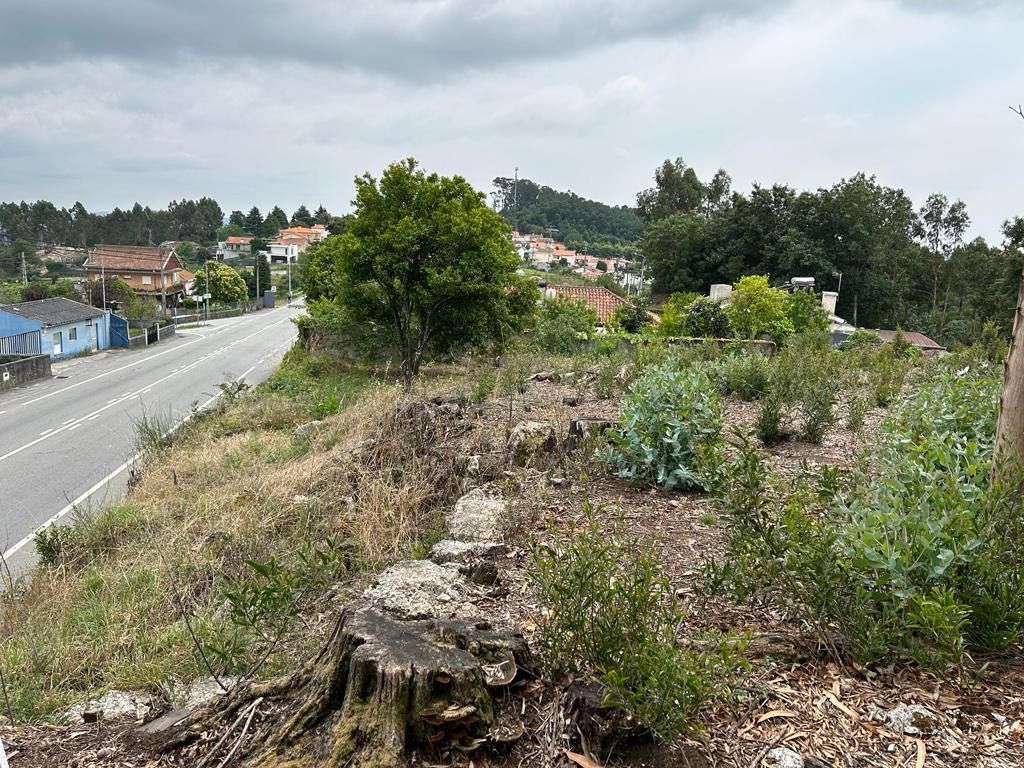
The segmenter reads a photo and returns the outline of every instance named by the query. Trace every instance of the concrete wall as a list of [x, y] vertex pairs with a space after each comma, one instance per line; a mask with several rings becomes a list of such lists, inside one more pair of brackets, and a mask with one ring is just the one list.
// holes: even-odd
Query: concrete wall
[[48, 355], [42, 354], [36, 356], [17, 358], [0, 358], [0, 392], [16, 387], [37, 379], [51, 376], [51, 362]]

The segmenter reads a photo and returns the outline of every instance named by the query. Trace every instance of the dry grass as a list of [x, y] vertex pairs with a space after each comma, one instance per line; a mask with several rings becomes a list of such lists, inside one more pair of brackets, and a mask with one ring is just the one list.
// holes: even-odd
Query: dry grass
[[[0, 659], [17, 717], [35, 721], [86, 695], [107, 688], [159, 688], [168, 678], [189, 679], [209, 674], [191, 636], [194, 631], [218, 674], [249, 670], [254, 652], [232, 621], [228, 595], [242, 582], [256, 578], [249, 563], [274, 561], [300, 575], [309, 571], [306, 554], [344, 544], [348, 567], [340, 581], [318, 581], [290, 606], [296, 624], [273, 648], [261, 674], [286, 667], [321, 642], [336, 609], [360, 589], [371, 573], [433, 540], [444, 509], [458, 489], [458, 473], [451, 453], [441, 448], [467, 426], [458, 420], [428, 418], [395, 387], [378, 386], [348, 399], [348, 407], [301, 436], [293, 428], [310, 420], [310, 406], [267, 391], [239, 398], [218, 413], [178, 430], [170, 447], [156, 448], [127, 501], [78, 520], [62, 538], [54, 563], [38, 569], [26, 593], [3, 611]], [[238, 658], [222, 658], [210, 649], [230, 647]]]

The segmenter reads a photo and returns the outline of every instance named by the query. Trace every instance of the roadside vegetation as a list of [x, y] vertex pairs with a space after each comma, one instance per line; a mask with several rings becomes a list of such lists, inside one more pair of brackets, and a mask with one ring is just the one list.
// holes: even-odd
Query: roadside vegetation
[[[1015, 732], [985, 729], [989, 712], [1008, 718], [1024, 687], [1013, 667], [1024, 641], [1024, 561], [1020, 466], [993, 458], [1004, 337], [994, 325], [944, 357], [928, 358], [899, 334], [889, 344], [866, 332], [833, 347], [821, 303], [809, 292], [782, 293], [757, 274], [737, 281], [728, 307], [694, 294], [669, 297], [658, 325], [639, 299], [623, 307], [600, 333], [593, 310], [562, 299], [543, 302], [518, 274], [500, 217], [462, 179], [426, 174], [411, 159], [362, 179], [347, 230], [312, 251], [303, 271], [318, 286], [299, 325], [300, 340], [271, 379], [255, 388], [227, 383], [215, 408], [169, 435], [158, 417], [138, 425], [146, 460], [127, 499], [38, 536], [39, 565], [28, 588], [5, 605], [0, 657], [10, 709], [17, 720], [58, 719], [66, 705], [107, 689], [142, 689], [166, 696], [169, 683], [205, 677], [259, 679], [293, 670], [323, 649], [339, 615], [381, 570], [402, 559], [425, 560], [445, 531], [445, 515], [469, 488], [510, 500], [501, 555], [490, 559], [470, 607], [501, 630], [524, 634], [537, 665], [501, 696], [522, 733], [506, 741], [475, 736], [470, 725], [422, 748], [439, 760], [480, 749], [495, 766], [542, 765], [567, 757], [577, 764], [638, 764], [649, 747], [706, 764], [758, 765], [778, 742], [836, 761], [860, 748], [849, 723], [875, 722], [891, 748], [871, 745], [877, 765], [957, 765], [940, 750], [998, 743], [1016, 757]], [[943, 709], [941, 739], [895, 729], [887, 718], [908, 689], [923, 706], [958, 699], [970, 687], [970, 706]], [[466, 251], [451, 259], [452, 231], [463, 232]], [[413, 213], [397, 202], [411, 197], [432, 203]], [[464, 727], [464, 710], [442, 710]], [[418, 237], [403, 237], [415, 219]]]

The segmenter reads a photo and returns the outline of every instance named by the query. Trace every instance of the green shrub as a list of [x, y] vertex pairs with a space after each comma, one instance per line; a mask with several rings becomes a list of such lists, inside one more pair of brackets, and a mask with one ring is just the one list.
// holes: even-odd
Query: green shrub
[[768, 390], [771, 367], [767, 358], [762, 354], [754, 352], [728, 356], [723, 358], [719, 367], [719, 374], [721, 378], [723, 393], [733, 394], [745, 401], [759, 400]]
[[860, 395], [851, 397], [848, 404], [847, 409], [846, 427], [851, 431], [859, 432], [863, 427], [867, 404], [864, 398]]
[[626, 333], [635, 334], [639, 333], [652, 322], [648, 312], [648, 302], [639, 298], [634, 298], [627, 303], [616, 308], [614, 315], [614, 323]]
[[773, 359], [766, 392], [760, 405], [757, 429], [758, 435], [767, 443], [780, 439], [792, 432], [809, 441], [820, 442], [826, 429], [835, 422], [834, 406], [840, 384], [839, 362], [824, 335], [804, 334], [783, 348]]
[[683, 330], [686, 336], [697, 338], [713, 338], [717, 339], [726, 338], [732, 335], [730, 328], [730, 318], [719, 302], [708, 297], [699, 297], [688, 304], [683, 311]]
[[795, 333], [816, 332], [828, 332], [830, 327], [829, 315], [822, 305], [818, 295], [813, 290], [803, 289], [798, 289], [787, 295], [786, 304], [787, 313]]
[[993, 479], [992, 458], [997, 381], [991, 376], [946, 369], [924, 383], [917, 395], [899, 406], [882, 427], [882, 439], [869, 455], [871, 459], [848, 488], [821, 495], [797, 481], [787, 482], [769, 473], [764, 457], [742, 438], [719, 486], [721, 511], [732, 525], [726, 564], [708, 567], [709, 588], [764, 601], [808, 624], [835, 654], [864, 662], [907, 659], [938, 668], [973, 648], [998, 649], [1020, 641], [1024, 634], [1024, 506], [1019, 492], [1023, 473], [1016, 467], [1001, 467]]
[[676, 337], [689, 335], [685, 328], [686, 310], [689, 305], [696, 300], [702, 298], [699, 294], [692, 292], [673, 293], [663, 307], [657, 329], [658, 334], [667, 337]]
[[705, 371], [696, 367], [686, 369], [654, 368], [643, 373], [633, 383], [624, 398], [618, 429], [612, 434], [611, 443], [603, 458], [616, 475], [634, 482], [652, 482], [670, 490], [677, 488], [705, 488], [708, 481], [701, 470], [716, 457], [720, 447], [721, 412], [715, 387]]
[[559, 354], [572, 354], [579, 351], [585, 347], [594, 334], [597, 318], [594, 311], [581, 302], [575, 302], [563, 297], [544, 300], [538, 312], [534, 336], [537, 346], [546, 351]]
[[490, 365], [483, 364], [478, 367], [473, 377], [470, 396], [472, 402], [478, 405], [483, 403], [494, 393], [498, 376], [497, 369]]
[[749, 275], [740, 279], [734, 286], [729, 298], [729, 304], [725, 309], [732, 331], [741, 339], [761, 339], [764, 335], [778, 343], [793, 333], [794, 329], [787, 310], [787, 293], [770, 286], [767, 276], [761, 275]]
[[589, 504], [585, 505], [590, 524], [560, 546], [539, 546], [533, 554], [530, 576], [546, 614], [539, 618], [538, 641], [543, 662], [551, 675], [591, 676], [603, 685], [605, 704], [623, 710], [631, 720], [662, 742], [697, 733], [698, 710], [728, 696], [744, 666], [738, 658], [739, 648], [723, 641], [711, 649], [694, 652], [676, 646], [676, 628], [682, 618], [670, 584], [661, 567], [659, 549], [650, 542], [624, 538], [618, 530], [607, 531], [595, 524]]
[[857, 329], [839, 344], [840, 349], [849, 350], [865, 347], [877, 347], [884, 343], [879, 335], [868, 330]]
[[604, 399], [615, 397], [620, 393], [624, 384], [624, 373], [628, 368], [628, 360], [624, 353], [619, 352], [599, 359], [596, 370], [596, 376], [594, 382], [594, 390], [597, 397]]

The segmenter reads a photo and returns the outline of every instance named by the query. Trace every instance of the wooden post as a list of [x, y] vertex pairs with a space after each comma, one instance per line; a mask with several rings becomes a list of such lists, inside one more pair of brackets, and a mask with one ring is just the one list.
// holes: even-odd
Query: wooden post
[[1024, 460], [1024, 322], [1021, 317], [1024, 313], [1024, 273], [1022, 275], [1014, 317], [1011, 342], [1004, 369], [1003, 383], [1000, 397], [996, 430], [996, 441], [995, 454], [998, 459], [1008, 451], [1013, 452], [1009, 455], [1018, 460]]

